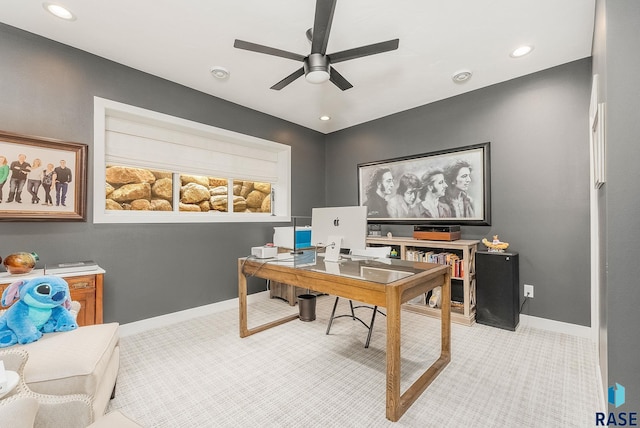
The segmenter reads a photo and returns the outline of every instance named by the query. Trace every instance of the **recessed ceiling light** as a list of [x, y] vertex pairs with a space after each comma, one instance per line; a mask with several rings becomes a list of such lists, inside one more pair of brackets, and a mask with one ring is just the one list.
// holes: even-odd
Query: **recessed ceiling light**
[[319, 119], [322, 121], [327, 121], [331, 119], [331, 117], [327, 115], [323, 115], [322, 117], [321, 115]]
[[516, 58], [524, 56], [528, 54], [533, 50], [533, 46], [532, 46], [527, 45], [516, 48], [510, 55], [510, 56]]
[[211, 74], [218, 79], [225, 79], [229, 76], [229, 72], [226, 68], [219, 66], [215, 66], [210, 69]]
[[60, 5], [52, 3], [44, 2], [43, 6], [46, 10], [52, 14], [57, 17], [65, 20], [72, 21], [76, 19], [75, 15], [70, 11], [64, 7]]
[[456, 83], [463, 83], [470, 79], [472, 76], [472, 72], [468, 70], [461, 70], [457, 72], [452, 76], [452, 80]]

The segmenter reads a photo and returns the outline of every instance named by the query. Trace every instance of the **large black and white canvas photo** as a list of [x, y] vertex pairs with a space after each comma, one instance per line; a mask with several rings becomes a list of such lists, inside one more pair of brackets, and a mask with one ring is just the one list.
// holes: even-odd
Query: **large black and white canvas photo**
[[358, 165], [359, 204], [367, 206], [367, 216], [369, 223], [430, 224], [447, 224], [490, 225], [490, 142], [480, 144], [413, 156], [373, 162]]

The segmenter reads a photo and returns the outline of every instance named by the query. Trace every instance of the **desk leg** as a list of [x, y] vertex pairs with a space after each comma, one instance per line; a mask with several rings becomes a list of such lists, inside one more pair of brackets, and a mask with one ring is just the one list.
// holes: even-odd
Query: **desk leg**
[[267, 323], [263, 324], [252, 329], [248, 329], [247, 298], [247, 282], [246, 277], [242, 271], [243, 265], [243, 261], [241, 258], [238, 262], [238, 284], [239, 306], [239, 327], [240, 337], [243, 338], [248, 336], [284, 323], [299, 318], [298, 314], [292, 315]]
[[238, 263], [238, 283], [239, 305], [239, 321], [240, 337], [245, 337], [249, 335], [248, 331], [247, 310], [247, 283], [246, 278], [242, 271], [243, 264], [241, 260]]
[[386, 394], [386, 418], [394, 422], [399, 419], [404, 412], [400, 410], [401, 404], [401, 394], [400, 390], [401, 370], [401, 362], [400, 347], [401, 331], [400, 294], [397, 287], [388, 287], [387, 292], [387, 339], [386, 362], [386, 383], [387, 387]]
[[400, 388], [401, 371], [400, 338], [401, 327], [400, 323], [401, 297], [396, 287], [387, 290], [387, 372], [386, 417], [393, 422], [397, 421], [449, 363], [451, 358], [451, 316], [450, 312], [451, 304], [450, 295], [451, 289], [450, 274], [446, 273], [444, 277], [442, 288], [441, 317], [441, 355], [402, 395]]
[[440, 360], [446, 360], [445, 366], [450, 361], [451, 357], [451, 280], [450, 273], [446, 273], [442, 289], [442, 295], [443, 296], [441, 303], [441, 353]]

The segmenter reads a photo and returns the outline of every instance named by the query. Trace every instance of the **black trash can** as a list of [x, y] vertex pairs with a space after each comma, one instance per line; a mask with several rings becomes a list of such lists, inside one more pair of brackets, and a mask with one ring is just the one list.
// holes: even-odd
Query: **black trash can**
[[310, 321], [314, 321], [316, 318], [316, 296], [311, 294], [303, 294], [298, 296], [299, 314], [299, 319], [306, 322]]

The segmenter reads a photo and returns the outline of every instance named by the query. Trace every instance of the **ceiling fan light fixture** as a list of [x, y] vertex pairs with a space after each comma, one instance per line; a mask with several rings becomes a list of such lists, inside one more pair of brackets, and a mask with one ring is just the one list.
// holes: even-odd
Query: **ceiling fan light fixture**
[[323, 70], [319, 70], [321, 71], [312, 71], [308, 72], [305, 76], [305, 78], [309, 83], [318, 84], [323, 83], [329, 80], [330, 76], [329, 73]]
[[304, 64], [305, 78], [309, 83], [319, 84], [328, 81], [330, 77], [329, 70], [329, 62], [326, 56], [321, 54], [311, 54], [305, 59]]
[[452, 76], [452, 80], [456, 83], [463, 83], [470, 79], [472, 76], [472, 72], [468, 70], [462, 70], [457, 72]]
[[60, 5], [52, 3], [47, 2], [43, 3], [43, 8], [50, 13], [59, 18], [64, 20], [71, 21], [75, 20], [76, 18], [74, 14], [66, 8]]

